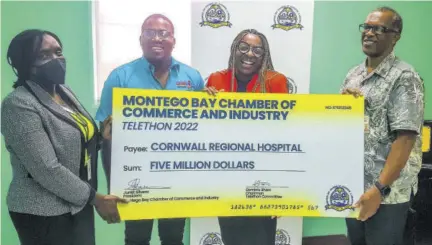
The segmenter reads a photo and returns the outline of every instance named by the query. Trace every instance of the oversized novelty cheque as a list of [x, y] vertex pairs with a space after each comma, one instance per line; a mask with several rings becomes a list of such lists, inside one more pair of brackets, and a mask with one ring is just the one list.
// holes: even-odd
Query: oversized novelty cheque
[[363, 99], [342, 95], [304, 95], [245, 93], [218, 93], [215, 97], [202, 92], [181, 92], [114, 88], [113, 94], [113, 131], [111, 181], [111, 193], [126, 198], [130, 203], [119, 205], [121, 220], [185, 217], [234, 216], [258, 216], [262, 215], [293, 216], [353, 217], [358, 213], [353, 206], [363, 192], [363, 138], [364, 130]]

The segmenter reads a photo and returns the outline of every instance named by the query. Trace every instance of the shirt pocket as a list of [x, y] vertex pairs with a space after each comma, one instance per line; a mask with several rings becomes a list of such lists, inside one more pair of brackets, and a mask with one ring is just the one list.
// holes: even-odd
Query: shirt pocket
[[374, 87], [371, 87], [369, 91], [367, 93], [365, 97], [365, 106], [369, 111], [373, 112], [377, 112], [383, 108], [386, 104], [388, 100], [388, 93], [385, 92]]

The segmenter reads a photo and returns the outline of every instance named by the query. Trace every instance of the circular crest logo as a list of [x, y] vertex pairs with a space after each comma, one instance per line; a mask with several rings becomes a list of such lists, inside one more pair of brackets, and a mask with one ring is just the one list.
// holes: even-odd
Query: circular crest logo
[[293, 79], [289, 77], [286, 77], [287, 79], [288, 84], [287, 84], [289, 92], [289, 94], [296, 94], [297, 92], [297, 86]]
[[275, 245], [290, 245], [290, 237], [287, 231], [286, 231], [282, 229], [277, 229], [276, 234]]
[[203, 9], [202, 16], [202, 21], [200, 24], [201, 28], [203, 26], [208, 26], [214, 28], [219, 28], [224, 26], [231, 27], [232, 25], [229, 20], [230, 20], [230, 15], [227, 9], [223, 4], [219, 3], [210, 3]]
[[201, 239], [199, 245], [223, 245], [221, 237], [219, 233], [212, 232], [204, 235]]
[[353, 203], [353, 197], [351, 191], [346, 187], [341, 185], [337, 185], [337, 186], [332, 187], [328, 193], [327, 193], [325, 210], [326, 209], [327, 210], [331, 209], [335, 210], [339, 212], [350, 209], [350, 210], [354, 210]]
[[280, 7], [276, 12], [274, 16], [274, 24], [272, 25], [273, 29], [281, 29], [287, 31], [294, 29], [298, 29], [302, 30], [303, 26], [301, 24], [301, 16], [298, 10], [294, 7], [290, 5], [287, 5]]

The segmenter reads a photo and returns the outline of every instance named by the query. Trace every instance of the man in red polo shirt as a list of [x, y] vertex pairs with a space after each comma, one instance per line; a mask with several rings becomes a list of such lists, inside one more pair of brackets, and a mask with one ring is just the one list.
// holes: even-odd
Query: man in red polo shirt
[[[287, 78], [283, 75], [273, 70], [273, 66], [270, 54], [269, 45], [265, 36], [257, 31], [253, 30], [245, 30], [239, 33], [232, 43], [228, 69], [213, 73], [209, 76], [205, 91], [212, 95], [222, 91], [229, 92], [281, 93], [288, 93], [288, 87]], [[219, 217], [219, 222], [223, 243], [226, 245], [274, 245], [275, 241], [277, 222], [276, 217]]]

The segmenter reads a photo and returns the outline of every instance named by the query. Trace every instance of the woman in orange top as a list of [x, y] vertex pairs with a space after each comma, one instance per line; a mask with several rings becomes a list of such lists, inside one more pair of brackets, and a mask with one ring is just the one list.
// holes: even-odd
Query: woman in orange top
[[268, 42], [265, 36], [254, 29], [241, 31], [234, 40], [231, 46], [231, 53], [228, 65], [228, 69], [216, 72], [210, 75], [206, 86], [208, 91], [212, 94], [217, 91], [235, 92], [288, 93], [288, 87], [287, 78], [282, 74], [274, 71]]
[[[205, 89], [209, 94], [214, 95], [219, 91], [232, 92], [280, 93], [288, 93], [288, 85], [287, 78], [283, 75], [273, 70], [273, 68], [268, 41], [264, 35], [254, 29], [241, 31], [234, 40], [231, 47], [231, 54], [229, 60], [228, 69], [216, 72], [210, 75]], [[219, 217], [219, 223], [221, 231], [222, 240], [225, 245], [274, 245], [275, 241], [277, 222], [276, 217]]]

